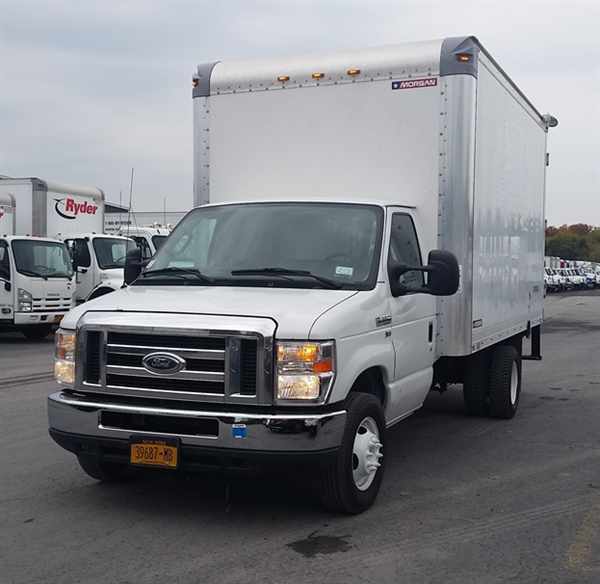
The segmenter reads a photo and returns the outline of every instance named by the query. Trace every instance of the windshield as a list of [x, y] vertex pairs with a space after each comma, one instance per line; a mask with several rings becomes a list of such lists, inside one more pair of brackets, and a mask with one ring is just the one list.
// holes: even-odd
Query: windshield
[[162, 247], [168, 237], [165, 235], [155, 235], [153, 236], [152, 237], [152, 241], [156, 250], [158, 251]]
[[[368, 289], [375, 286], [381, 240], [383, 210], [375, 206], [348, 204], [312, 203], [258, 203], [199, 208], [187, 215], [164, 244], [138, 284], [155, 283], [158, 278], [178, 283], [193, 280], [185, 277], [173, 278], [176, 270], [197, 270], [217, 285], [264, 285], [284, 287], [332, 287], [350, 289]], [[150, 272], [155, 272], [155, 277], [149, 278]], [[255, 273], [237, 273], [248, 270]]]
[[12, 242], [12, 247], [16, 270], [23, 275], [37, 276], [45, 278], [72, 278], [73, 272], [70, 257], [64, 243], [33, 240], [16, 240]]
[[93, 239], [93, 244], [98, 264], [101, 269], [124, 268], [127, 252], [131, 249], [135, 248], [135, 243], [130, 240], [114, 238], [102, 238], [98, 237]]

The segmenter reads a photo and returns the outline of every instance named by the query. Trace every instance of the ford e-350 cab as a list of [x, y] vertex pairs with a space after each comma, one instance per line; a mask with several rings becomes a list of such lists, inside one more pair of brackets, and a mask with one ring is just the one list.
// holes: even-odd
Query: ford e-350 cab
[[[84, 471], [100, 480], [117, 479], [138, 466], [168, 471], [256, 458], [312, 460], [326, 506], [354, 514], [371, 506], [379, 490], [387, 457], [386, 429], [421, 407], [429, 391], [462, 383], [467, 413], [511, 419], [520, 404], [522, 358], [539, 359], [543, 303], [544, 199], [547, 130], [556, 120], [540, 114], [474, 38], [468, 37], [293, 59], [212, 63], [200, 66], [194, 81], [194, 187], [196, 207], [183, 219], [149, 263], [144, 267], [139, 249], [129, 251], [125, 269], [126, 288], [84, 304], [67, 315], [57, 336], [55, 374], [62, 388], [48, 399], [50, 433], [59, 444], [76, 454]], [[532, 354], [523, 356], [523, 338], [531, 338]]]

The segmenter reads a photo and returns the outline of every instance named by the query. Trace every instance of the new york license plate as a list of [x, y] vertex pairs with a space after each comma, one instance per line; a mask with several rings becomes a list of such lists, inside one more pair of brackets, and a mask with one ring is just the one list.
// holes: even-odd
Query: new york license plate
[[177, 440], [158, 438], [149, 438], [134, 436], [130, 442], [130, 463], [136, 465], [169, 468], [177, 468], [179, 461], [179, 445]]

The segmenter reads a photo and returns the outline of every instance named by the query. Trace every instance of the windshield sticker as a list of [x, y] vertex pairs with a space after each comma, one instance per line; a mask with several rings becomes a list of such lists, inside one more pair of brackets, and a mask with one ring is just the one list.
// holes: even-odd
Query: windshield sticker
[[335, 273], [335, 274], [339, 276], [343, 276], [352, 277], [353, 275], [353, 271], [354, 271], [352, 267], [340, 266], [336, 266]]
[[400, 81], [392, 81], [392, 90], [404, 89], [408, 89], [430, 87], [435, 87], [437, 84], [437, 77], [429, 77], [431, 78], [413, 79], [406, 80]]

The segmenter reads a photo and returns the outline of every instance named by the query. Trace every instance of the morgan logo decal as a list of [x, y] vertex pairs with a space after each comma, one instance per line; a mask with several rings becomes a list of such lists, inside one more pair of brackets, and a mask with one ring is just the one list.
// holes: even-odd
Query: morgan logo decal
[[399, 81], [392, 81], [392, 90], [403, 89], [408, 89], [430, 87], [435, 87], [437, 84], [437, 77], [429, 77], [431, 78], [414, 79]]
[[98, 209], [98, 206], [84, 201], [80, 203], [76, 202], [74, 198], [68, 196], [61, 199], [55, 199], [55, 210], [58, 215], [66, 219], [75, 219], [79, 215], [95, 215]]

